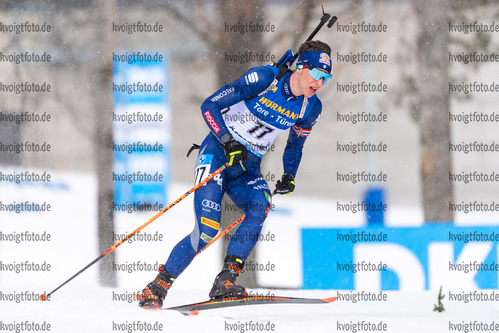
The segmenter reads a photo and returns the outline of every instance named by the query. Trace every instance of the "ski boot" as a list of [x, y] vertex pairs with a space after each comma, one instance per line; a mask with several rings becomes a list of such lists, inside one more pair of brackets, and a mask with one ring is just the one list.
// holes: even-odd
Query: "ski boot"
[[158, 270], [159, 274], [157, 276], [154, 281], [150, 282], [143, 290], [141, 295], [138, 294], [139, 306], [145, 309], [160, 309], [166, 296], [168, 291], [171, 287], [175, 279], [172, 275], [167, 272], [163, 265]]
[[217, 276], [215, 280], [212, 288], [209, 294], [210, 299], [220, 300], [226, 298], [241, 298], [249, 296], [244, 287], [235, 284], [235, 281], [240, 274], [242, 269], [244, 265], [244, 260], [236, 256], [232, 255], [227, 255], [224, 261], [224, 265], [222, 270]]

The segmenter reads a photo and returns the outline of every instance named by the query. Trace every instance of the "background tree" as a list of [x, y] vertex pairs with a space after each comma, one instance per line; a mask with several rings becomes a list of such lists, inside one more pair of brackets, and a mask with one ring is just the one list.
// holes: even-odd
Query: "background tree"
[[[98, 235], [99, 253], [103, 253], [114, 244], [114, 212], [113, 208], [114, 198], [113, 167], [113, 125], [112, 120], [113, 100], [111, 87], [112, 77], [112, 54], [114, 47], [111, 28], [116, 9], [116, 0], [98, 0], [94, 2], [95, 28], [95, 35], [101, 35], [95, 40], [97, 51], [94, 61], [94, 107], [96, 124], [95, 129], [95, 157], [98, 186]], [[112, 252], [99, 262], [99, 280], [102, 285], [113, 287], [117, 285], [116, 272], [112, 269], [116, 254]]]
[[[451, 67], [448, 60], [450, 53], [490, 52], [495, 47], [492, 43], [490, 34], [475, 32], [472, 38], [467, 38], [461, 34], [451, 35], [449, 31], [449, 22], [472, 22], [481, 19], [480, 11], [485, 11], [498, 14], [497, 8], [492, 5], [498, 1], [478, 0], [450, 1], [442, 1], [434, 5], [424, 1], [413, 0], [413, 6], [417, 21], [419, 32], [416, 39], [416, 46], [413, 53], [406, 52], [402, 57], [407, 57], [401, 70], [403, 83], [400, 89], [397, 104], [402, 98], [408, 101], [412, 117], [418, 124], [420, 129], [421, 164], [420, 168], [424, 222], [439, 222], [454, 221], [453, 211], [449, 209], [449, 205], [454, 199], [454, 185], [449, 179], [449, 174], [452, 170], [452, 157], [449, 147], [452, 131], [449, 121], [450, 103], [451, 99], [471, 98], [470, 96], [462, 97], [451, 95], [448, 88], [449, 82], [458, 81], [451, 73]], [[481, 63], [474, 63], [467, 66], [477, 69]], [[402, 40], [405, 46], [409, 46], [406, 40]], [[459, 81], [464, 81], [465, 77], [460, 77]]]
[[416, 78], [416, 82], [418, 89], [418, 107], [420, 131], [422, 199], [424, 210], [424, 220], [428, 222], [441, 221], [453, 221], [453, 215], [449, 208], [449, 204], [453, 197], [453, 188], [449, 178], [449, 173], [452, 169], [451, 156], [449, 151], [450, 133], [450, 125], [448, 119], [450, 107], [450, 98], [448, 86], [449, 78], [449, 68], [448, 59], [449, 45], [448, 14], [450, 7], [449, 0], [440, 1], [437, 6], [430, 6], [427, 1], [419, 0], [414, 0], [415, 11], [420, 31], [417, 40], [417, 51], [418, 74]]

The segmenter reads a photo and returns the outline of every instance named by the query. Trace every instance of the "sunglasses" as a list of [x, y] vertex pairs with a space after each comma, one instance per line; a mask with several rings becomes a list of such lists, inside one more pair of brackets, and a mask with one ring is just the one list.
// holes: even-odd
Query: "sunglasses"
[[309, 65], [304, 63], [305, 67], [309, 69], [309, 73], [311, 77], [315, 80], [318, 80], [323, 79], [323, 83], [326, 84], [332, 77], [332, 75], [317, 68], [314, 68]]

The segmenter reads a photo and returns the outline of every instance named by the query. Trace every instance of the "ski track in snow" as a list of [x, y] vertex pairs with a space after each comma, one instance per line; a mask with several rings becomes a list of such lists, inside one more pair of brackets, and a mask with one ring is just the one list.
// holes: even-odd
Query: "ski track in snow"
[[[487, 323], [497, 320], [498, 304], [464, 304], [442, 300], [447, 311], [438, 313], [432, 311], [436, 298], [435, 292], [417, 292], [411, 293], [387, 292], [387, 302], [334, 302], [330, 304], [306, 305], [256, 305], [201, 311], [198, 316], [185, 316], [175, 311], [147, 311], [138, 307], [136, 302], [111, 301], [111, 289], [118, 293], [127, 291], [117, 288], [113, 289], [80, 284], [77, 288], [73, 287], [54, 295], [49, 302], [0, 303], [1, 320], [4, 324], [26, 322], [51, 323], [51, 332], [140, 332], [148, 330], [125, 326], [139, 323], [162, 328], [161, 332], [192, 332], [198, 330], [205, 332], [247, 332], [258, 331], [255, 327], [272, 328], [269, 332], [343, 332], [338, 325], [353, 324], [360, 322], [368, 322], [378, 325], [381, 321], [386, 324], [386, 332], [449, 332], [449, 322], [458, 323], [473, 321], [481, 321]], [[192, 289], [179, 291], [167, 297], [165, 306], [172, 306], [204, 299], [206, 291]], [[277, 295], [288, 295], [306, 297], [325, 297], [335, 295], [337, 291], [317, 290], [271, 290]], [[253, 290], [261, 293], [265, 290]], [[351, 326], [349, 332], [355, 332]], [[248, 329], [244, 329], [244, 325], [248, 325]]]

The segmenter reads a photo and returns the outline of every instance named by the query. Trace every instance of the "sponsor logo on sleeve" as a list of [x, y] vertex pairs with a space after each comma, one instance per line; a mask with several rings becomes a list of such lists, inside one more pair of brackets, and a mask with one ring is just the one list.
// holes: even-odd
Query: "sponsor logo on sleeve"
[[203, 113], [203, 114], [206, 120], [211, 128], [215, 133], [216, 135], [220, 130], [220, 128], [212, 116], [209, 110]]
[[259, 78], [258, 79], [258, 74], [257, 72], [253, 72], [245, 76], [246, 84], [254, 83], [258, 82]]

